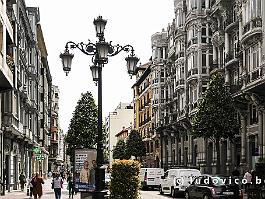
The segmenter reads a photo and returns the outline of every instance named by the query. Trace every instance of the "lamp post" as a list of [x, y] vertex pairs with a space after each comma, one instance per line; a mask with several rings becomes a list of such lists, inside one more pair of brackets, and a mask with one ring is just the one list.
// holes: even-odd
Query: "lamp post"
[[107, 21], [100, 16], [96, 19], [94, 19], [94, 23], [96, 31], [96, 36], [98, 37], [98, 41], [94, 44], [89, 39], [87, 44], [83, 43], [77, 43], [70, 41], [66, 43], [65, 49], [64, 53], [59, 54], [62, 60], [63, 68], [67, 76], [71, 69], [72, 60], [74, 55], [70, 53], [69, 49], [78, 49], [85, 54], [92, 56], [92, 61], [93, 65], [90, 68], [92, 73], [93, 81], [97, 82], [98, 90], [98, 124], [97, 147], [97, 157], [96, 180], [96, 190], [93, 198], [98, 199], [104, 199], [104, 185], [105, 171], [101, 168], [103, 164], [103, 153], [102, 130], [102, 69], [104, 65], [108, 63], [108, 58], [116, 55], [123, 51], [130, 53], [125, 59], [127, 63], [127, 69], [130, 76], [134, 75], [137, 63], [140, 60], [135, 56], [133, 46], [129, 45], [122, 46], [118, 44], [113, 46], [111, 42], [106, 42], [104, 36], [104, 31]]

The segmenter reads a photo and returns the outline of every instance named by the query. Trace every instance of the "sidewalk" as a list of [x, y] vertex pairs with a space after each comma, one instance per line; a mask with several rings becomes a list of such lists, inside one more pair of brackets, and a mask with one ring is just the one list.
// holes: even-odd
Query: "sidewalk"
[[[6, 191], [5, 196], [0, 196], [0, 199], [28, 199], [31, 197], [27, 196], [26, 188], [23, 192], [19, 190], [15, 190], [9, 193], [7, 192]], [[47, 179], [44, 184], [43, 187], [43, 195], [41, 199], [54, 199], [55, 197], [53, 189], [51, 189], [51, 179]], [[63, 186], [62, 195], [61, 199], [68, 199], [69, 197], [67, 187], [67, 183], [65, 179]], [[74, 199], [80, 199], [80, 195], [78, 192], [77, 195], [74, 195]]]

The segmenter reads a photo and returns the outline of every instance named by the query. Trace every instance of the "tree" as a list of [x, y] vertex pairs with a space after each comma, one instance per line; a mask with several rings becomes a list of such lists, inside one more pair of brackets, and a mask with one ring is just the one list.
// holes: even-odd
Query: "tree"
[[125, 144], [124, 140], [119, 140], [117, 143], [117, 144], [113, 151], [113, 159], [118, 159], [122, 160], [125, 159], [129, 159], [130, 157], [129, 158], [127, 154], [126, 153], [126, 142]]
[[137, 130], [132, 130], [129, 135], [128, 139], [126, 143], [126, 154], [128, 154], [130, 156], [135, 156], [137, 160], [137, 157], [141, 157], [146, 155], [146, 148], [143, 141], [142, 140]]
[[202, 137], [208, 139], [210, 139], [215, 143], [217, 155], [216, 173], [220, 173], [220, 146], [219, 142], [221, 138], [229, 139], [229, 140], [233, 141], [235, 135], [239, 133], [240, 126], [238, 122], [237, 116], [237, 112], [234, 105], [233, 100], [230, 93], [224, 85], [224, 77], [218, 73], [213, 75], [209, 83], [208, 89], [204, 92], [202, 100], [199, 104], [197, 112], [193, 118], [192, 125], [192, 134], [196, 137]]
[[81, 98], [78, 102], [72, 117], [65, 140], [68, 144], [67, 150], [67, 154], [71, 156], [71, 162], [75, 161], [74, 160], [74, 152], [76, 148], [95, 148], [96, 142], [96, 137], [98, 125], [98, 116], [97, 107], [95, 103], [95, 101], [91, 93], [90, 92], [86, 92], [81, 94]]

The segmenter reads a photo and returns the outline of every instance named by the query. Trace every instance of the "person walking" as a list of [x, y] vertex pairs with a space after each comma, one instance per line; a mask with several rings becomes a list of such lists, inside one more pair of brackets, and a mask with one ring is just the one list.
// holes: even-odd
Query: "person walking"
[[55, 195], [55, 199], [61, 199], [61, 188], [62, 190], [63, 181], [58, 172], [55, 177], [52, 181], [52, 186], [54, 190]]
[[28, 186], [27, 184], [29, 191], [29, 192], [30, 193], [26, 194], [30, 196], [30, 199], [32, 198], [33, 194], [33, 186], [32, 181], [34, 177], [34, 175], [33, 173], [31, 178], [28, 178]]
[[74, 191], [74, 186], [73, 175], [70, 173], [68, 176], [67, 180], [68, 184], [69, 198], [72, 198], [73, 199]]
[[244, 175], [243, 179], [245, 179], [245, 184], [244, 182], [245, 186], [245, 192], [247, 193], [249, 189], [252, 179], [252, 177], [251, 173], [247, 170], [245, 174]]
[[39, 176], [39, 175], [37, 172], [31, 182], [33, 186], [32, 194], [33, 192], [34, 199], [41, 198], [43, 194], [42, 188], [42, 184], [44, 184], [43, 178]]
[[25, 176], [22, 171], [19, 177], [19, 179], [21, 187], [21, 191], [24, 191], [24, 187], [26, 182], [26, 180]]

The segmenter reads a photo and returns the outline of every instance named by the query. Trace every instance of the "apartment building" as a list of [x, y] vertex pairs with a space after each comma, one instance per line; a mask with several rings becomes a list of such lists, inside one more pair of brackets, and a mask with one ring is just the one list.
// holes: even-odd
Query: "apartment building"
[[0, 46], [1, 51], [0, 72], [0, 84], [1, 90], [0, 99], [1, 103], [0, 110], [1, 139], [0, 140], [1, 161], [0, 168], [1, 193], [18, 189], [19, 179], [19, 175], [22, 171], [27, 177], [31, 176], [33, 172], [39, 172], [45, 179], [48, 169], [48, 147], [50, 143], [51, 91], [52, 80], [47, 59], [47, 53], [40, 23], [40, 16], [38, 8], [27, 8], [24, 0], [10, 1], [3, 0], [0, 4], [1, 16]]
[[143, 157], [143, 161], [142, 163], [144, 167], [155, 167], [159, 166], [159, 155], [160, 151], [159, 146], [159, 139], [157, 139], [154, 133], [154, 118], [151, 99], [153, 98], [153, 91], [152, 84], [153, 79], [151, 71], [151, 62], [149, 62], [139, 66], [136, 71], [136, 83], [132, 86], [134, 93], [134, 127], [139, 133], [141, 137], [145, 143], [145, 145], [147, 152], [145, 157]]
[[133, 107], [131, 103], [120, 103], [114, 111], [109, 113], [109, 114], [105, 119], [105, 125], [107, 138], [106, 141], [106, 151], [110, 152], [109, 153], [108, 156], [110, 165], [112, 164], [113, 158], [113, 150], [116, 145], [117, 141], [117, 139], [116, 134], [120, 132], [123, 128], [123, 127], [127, 128], [132, 126], [134, 113], [133, 115]]
[[161, 167], [168, 168], [175, 166], [183, 166], [200, 167], [202, 172], [215, 173], [216, 158], [216, 149], [214, 143], [210, 140], [205, 140], [201, 138], [193, 138], [191, 134], [191, 119], [196, 112], [199, 101], [206, 88], [211, 74], [217, 71], [224, 73], [226, 83], [235, 101], [242, 130], [233, 142], [224, 139], [220, 141], [221, 161], [224, 165], [221, 169], [222, 174], [230, 174], [236, 165], [242, 169], [252, 169], [259, 158], [265, 158], [265, 119], [264, 102], [265, 96], [264, 81], [265, 47], [264, 43], [265, 3], [260, 0], [233, 0], [229, 1], [223, 0], [174, 0], [175, 17], [166, 30], [152, 35], [152, 48], [153, 52], [151, 68], [153, 93], [152, 99], [154, 119], [154, 133], [160, 140], [161, 149], [159, 157]]

